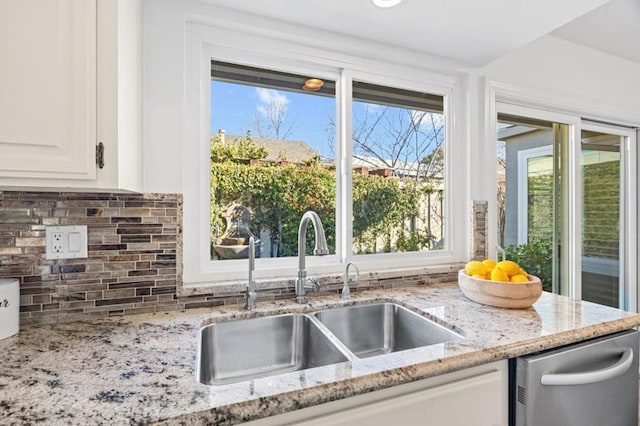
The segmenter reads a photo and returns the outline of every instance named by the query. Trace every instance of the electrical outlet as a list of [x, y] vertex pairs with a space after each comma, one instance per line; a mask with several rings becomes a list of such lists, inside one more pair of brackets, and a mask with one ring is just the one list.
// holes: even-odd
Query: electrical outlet
[[59, 259], [88, 258], [87, 225], [77, 225], [75, 226], [46, 226], [46, 259]]
[[63, 246], [63, 233], [61, 232], [53, 232], [51, 236], [51, 237], [52, 242], [51, 249], [53, 253], [62, 253], [64, 249]]

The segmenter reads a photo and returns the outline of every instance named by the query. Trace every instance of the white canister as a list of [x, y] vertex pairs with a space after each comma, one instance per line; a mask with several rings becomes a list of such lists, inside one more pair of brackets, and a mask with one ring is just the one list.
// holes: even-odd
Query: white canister
[[19, 281], [16, 279], [0, 279], [0, 340], [11, 336], [17, 333], [19, 329], [19, 309], [20, 305], [19, 288]]

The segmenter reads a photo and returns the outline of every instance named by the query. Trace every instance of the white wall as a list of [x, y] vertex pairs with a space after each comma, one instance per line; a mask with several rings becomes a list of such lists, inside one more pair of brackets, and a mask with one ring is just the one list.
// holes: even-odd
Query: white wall
[[551, 97], [570, 106], [585, 106], [599, 108], [604, 115], [609, 115], [611, 119], [640, 121], [640, 64], [635, 63], [551, 36], [545, 36], [493, 62], [479, 70], [479, 73], [486, 76], [491, 80], [526, 88], [536, 91], [540, 96]]
[[144, 192], [183, 193], [183, 128], [184, 106], [184, 20], [185, 8], [184, 1], [172, 0], [143, 0], [143, 184]]

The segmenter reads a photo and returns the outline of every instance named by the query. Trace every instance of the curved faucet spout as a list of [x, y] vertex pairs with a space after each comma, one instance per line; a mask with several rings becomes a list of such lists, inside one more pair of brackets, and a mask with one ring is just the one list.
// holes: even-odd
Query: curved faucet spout
[[307, 280], [306, 273], [305, 257], [306, 251], [306, 235], [308, 224], [311, 220], [314, 230], [315, 247], [314, 252], [315, 255], [327, 255], [329, 252], [322, 223], [318, 215], [313, 211], [307, 211], [302, 217], [299, 227], [298, 240], [298, 258], [299, 260], [298, 275], [296, 282], [296, 301], [299, 303], [306, 303], [306, 294], [305, 285]]
[[302, 217], [299, 227], [298, 240], [298, 244], [299, 270], [305, 270], [306, 234], [309, 221], [311, 221], [313, 225], [315, 233], [314, 234], [315, 242], [314, 255], [327, 255], [329, 252], [322, 223], [318, 215], [313, 211], [307, 211]]
[[341, 298], [346, 299], [350, 298], [349, 274], [350, 267], [355, 267], [356, 275], [353, 282], [357, 282], [359, 278], [359, 270], [356, 264], [352, 262], [348, 262], [345, 267], [343, 278], [343, 287], [342, 291]]

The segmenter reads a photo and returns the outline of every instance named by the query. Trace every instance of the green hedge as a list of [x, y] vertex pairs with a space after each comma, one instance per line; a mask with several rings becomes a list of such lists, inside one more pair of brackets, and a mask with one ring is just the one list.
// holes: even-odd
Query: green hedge
[[[297, 255], [297, 235], [300, 218], [308, 210], [315, 210], [322, 219], [330, 249], [335, 253], [335, 186], [336, 179], [335, 170], [319, 165], [300, 166], [296, 165], [262, 164], [254, 166], [229, 162], [211, 163], [211, 219], [212, 239], [216, 237], [212, 232], [225, 229], [221, 213], [223, 207], [235, 202], [250, 208], [252, 212], [251, 231], [258, 236], [262, 228], [270, 231], [272, 241], [279, 244], [279, 256]], [[413, 181], [404, 182], [398, 179], [356, 173], [353, 177], [353, 228], [356, 250], [362, 252], [419, 250], [430, 247], [431, 237], [426, 231], [408, 232], [404, 229], [404, 219], [419, 215], [420, 198], [429, 194], [432, 189], [422, 184], [418, 187]], [[378, 247], [380, 236], [385, 242], [384, 247]], [[310, 234], [309, 240], [309, 251], [313, 240]], [[395, 248], [391, 243], [395, 235]]]

